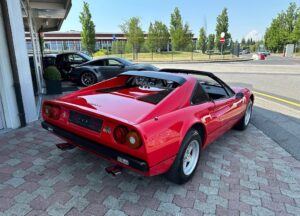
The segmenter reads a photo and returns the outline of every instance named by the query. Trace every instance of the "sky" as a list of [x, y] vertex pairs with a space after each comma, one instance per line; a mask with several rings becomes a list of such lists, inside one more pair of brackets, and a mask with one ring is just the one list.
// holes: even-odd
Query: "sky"
[[[234, 40], [240, 40], [244, 37], [251, 37], [254, 39], [262, 39], [266, 29], [270, 24], [273, 18], [275, 18], [279, 12], [288, 8], [290, 2], [296, 2], [300, 7], [300, 0], [252, 0], [248, 1], [244, 0], [113, 0], [86, 0], [89, 4], [92, 17], [96, 27], [96, 32], [103, 32], [114, 33], [121, 32], [119, 25], [127, 20], [131, 17], [136, 16], [140, 18], [143, 31], [147, 32], [150, 22], [157, 20], [164, 22], [168, 27], [170, 24], [170, 15], [177, 6], [181, 13], [184, 22], [188, 23], [195, 37], [199, 37], [199, 30], [202, 26], [206, 26], [207, 34], [215, 33], [216, 19], [225, 6], [228, 10], [229, 20], [229, 30]], [[82, 10], [83, 0], [73, 0], [71, 9], [68, 16], [64, 22], [60, 31], [81, 30], [81, 25], [79, 21], [79, 15]]]

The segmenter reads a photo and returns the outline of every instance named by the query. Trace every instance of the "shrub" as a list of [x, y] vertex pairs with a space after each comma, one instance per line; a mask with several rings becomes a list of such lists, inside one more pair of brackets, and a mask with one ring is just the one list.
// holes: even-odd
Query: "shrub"
[[54, 66], [50, 66], [46, 68], [44, 72], [44, 79], [47, 80], [61, 80], [61, 75], [58, 69]]
[[93, 57], [99, 57], [104, 56], [109, 54], [109, 51], [105, 49], [101, 49], [99, 50], [93, 54]]

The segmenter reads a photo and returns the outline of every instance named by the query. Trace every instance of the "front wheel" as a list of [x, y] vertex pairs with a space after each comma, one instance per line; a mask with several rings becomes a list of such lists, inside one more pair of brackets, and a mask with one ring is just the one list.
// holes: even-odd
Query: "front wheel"
[[95, 84], [97, 82], [97, 78], [93, 73], [89, 72], [85, 72], [81, 74], [80, 79], [80, 84], [84, 86], [89, 86]]
[[244, 115], [240, 121], [236, 124], [234, 128], [238, 130], [245, 130], [247, 127], [249, 125], [252, 114], [252, 109], [253, 103], [251, 99], [250, 99], [248, 104]]
[[201, 138], [197, 130], [193, 129], [191, 129], [186, 135], [183, 141], [176, 158], [173, 164], [166, 174], [167, 179], [177, 184], [182, 184], [188, 181], [193, 175], [197, 167], [200, 155], [200, 151], [202, 143]]

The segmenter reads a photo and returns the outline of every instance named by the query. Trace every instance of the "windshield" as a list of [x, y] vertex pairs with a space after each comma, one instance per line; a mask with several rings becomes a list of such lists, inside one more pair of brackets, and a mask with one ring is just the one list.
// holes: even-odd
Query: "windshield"
[[84, 53], [81, 53], [82, 57], [83, 57], [90, 61], [93, 60], [92, 57]]
[[128, 66], [134, 64], [132, 62], [126, 59], [119, 59], [123, 64]]

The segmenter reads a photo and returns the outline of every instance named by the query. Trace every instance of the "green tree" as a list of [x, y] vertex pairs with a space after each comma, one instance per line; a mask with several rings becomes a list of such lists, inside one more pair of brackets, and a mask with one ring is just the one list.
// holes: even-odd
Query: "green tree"
[[92, 22], [92, 17], [89, 9], [89, 5], [87, 2], [83, 2], [83, 10], [80, 14], [79, 18], [82, 25], [81, 40], [84, 51], [85, 50], [91, 54], [95, 51], [95, 45], [96, 41], [95, 36], [95, 26], [93, 20]]
[[266, 47], [274, 52], [282, 52], [284, 48], [285, 45], [288, 41], [289, 34], [286, 28], [283, 27], [285, 23], [284, 16], [284, 14], [282, 13], [280, 14], [279, 14], [277, 18], [273, 19], [273, 20], [270, 27], [266, 30], [265, 36], [264, 38]]
[[169, 39], [170, 35], [167, 26], [163, 23], [159, 21], [155, 21], [154, 24], [150, 23], [149, 29], [148, 31], [147, 44], [150, 50], [160, 51], [166, 48], [168, 43], [169, 43]]
[[200, 30], [199, 38], [199, 42], [198, 43], [199, 47], [202, 51], [202, 53], [205, 53], [207, 49], [207, 39], [206, 32], [203, 26]]
[[241, 46], [244, 47], [246, 45], [246, 41], [245, 38], [242, 38], [241, 42]]
[[189, 28], [189, 26], [187, 23], [183, 25], [183, 23], [181, 15], [179, 9], [176, 7], [171, 15], [170, 35], [171, 36], [172, 50], [185, 50], [191, 44], [192, 36], [193, 36]]
[[228, 31], [229, 25], [229, 20], [228, 15], [227, 8], [224, 8], [222, 11], [222, 12], [217, 18], [216, 30], [215, 45], [220, 51], [221, 49], [221, 42], [220, 44], [221, 33], [224, 32], [225, 34], [225, 42], [224, 47], [227, 47], [228, 44], [231, 39], [231, 35]]
[[283, 11], [277, 15], [277, 17], [272, 20], [271, 24], [266, 30], [265, 37], [264, 35], [265, 43], [265, 44], [267, 48], [272, 50], [273, 51], [279, 51], [279, 52], [283, 51], [285, 45], [289, 43], [297, 43], [299, 40], [299, 30], [298, 24], [300, 26], [299, 22], [300, 16], [300, 8], [298, 7], [297, 7], [296, 3], [290, 3], [290, 4], [286, 11]]
[[283, 13], [285, 24], [286, 31], [288, 32], [288, 38], [287, 42], [290, 43], [294, 43], [296, 42], [294, 37], [293, 32], [294, 30], [299, 16], [300, 8], [297, 8], [297, 6], [295, 2], [292, 3], [291, 2], [286, 12], [284, 13]]
[[299, 43], [300, 41], [300, 16], [299, 16], [295, 24], [294, 31], [293, 29], [292, 36], [293, 40]]
[[209, 50], [213, 50], [214, 49], [215, 39], [215, 35], [213, 34], [209, 34], [208, 36], [207, 49]]
[[111, 50], [113, 54], [119, 54], [124, 53], [125, 45], [124, 41], [117, 40], [119, 41], [113, 41], [112, 46], [112, 50]]
[[122, 31], [125, 35], [127, 39], [128, 44], [132, 47], [133, 53], [133, 58], [136, 59], [137, 57], [137, 53], [140, 49], [142, 45], [144, 42], [144, 34], [140, 25], [140, 18], [138, 17], [132, 17], [127, 21], [120, 25], [120, 27]]

